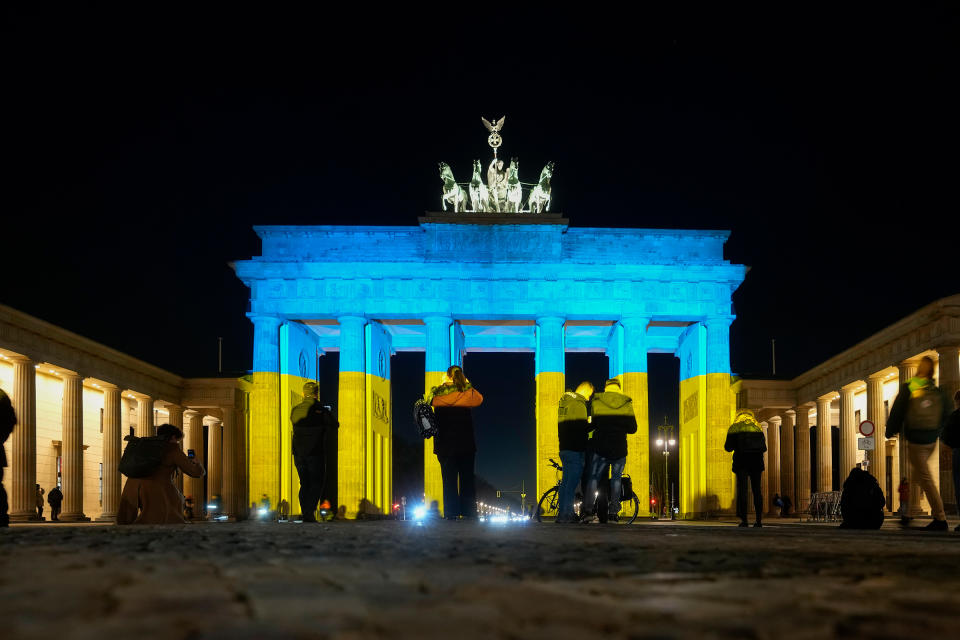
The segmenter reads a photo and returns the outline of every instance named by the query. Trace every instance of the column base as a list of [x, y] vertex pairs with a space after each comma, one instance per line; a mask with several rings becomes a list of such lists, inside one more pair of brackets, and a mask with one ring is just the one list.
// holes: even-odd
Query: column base
[[9, 522], [38, 522], [42, 521], [35, 511], [30, 513], [9, 513]]
[[62, 514], [59, 515], [59, 521], [64, 522], [89, 522], [92, 520], [90, 518], [81, 513], [82, 514], [72, 514], [68, 515]]
[[107, 523], [116, 523], [117, 517], [116, 515], [101, 515], [94, 520], [94, 522]]

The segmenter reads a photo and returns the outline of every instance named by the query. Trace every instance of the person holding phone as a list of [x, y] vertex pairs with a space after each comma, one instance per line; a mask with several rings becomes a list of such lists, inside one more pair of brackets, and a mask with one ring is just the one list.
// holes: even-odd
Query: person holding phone
[[316, 509], [324, 491], [325, 467], [324, 444], [325, 434], [332, 429], [337, 429], [339, 425], [328, 405], [321, 404], [318, 398], [319, 388], [315, 382], [307, 382], [303, 388], [304, 400], [291, 411], [291, 419], [293, 430], [292, 446], [295, 464], [301, 484], [299, 495], [303, 523], [316, 522]]

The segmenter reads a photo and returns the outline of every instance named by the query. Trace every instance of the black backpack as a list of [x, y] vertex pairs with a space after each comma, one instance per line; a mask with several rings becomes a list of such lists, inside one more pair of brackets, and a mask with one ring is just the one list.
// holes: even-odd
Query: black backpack
[[883, 508], [887, 504], [883, 493], [875, 477], [862, 469], [854, 468], [844, 482], [840, 505], [843, 521], [840, 528], [863, 529], [877, 529], [882, 526], [884, 518]]
[[414, 405], [413, 417], [419, 434], [421, 438], [428, 439], [438, 434], [438, 427], [435, 414], [430, 404], [419, 398]]
[[155, 436], [151, 437], [140, 437], [129, 435], [124, 438], [128, 443], [122, 455], [119, 465], [119, 471], [129, 478], [143, 478], [152, 475], [161, 464], [166, 448], [169, 443], [167, 439]]

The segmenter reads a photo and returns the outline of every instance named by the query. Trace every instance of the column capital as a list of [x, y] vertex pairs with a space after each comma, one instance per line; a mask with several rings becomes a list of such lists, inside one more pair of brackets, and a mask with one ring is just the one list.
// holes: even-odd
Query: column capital
[[941, 345], [933, 348], [938, 353], [938, 357], [942, 358], [948, 355], [960, 356], [960, 345]]
[[537, 326], [546, 327], [561, 327], [566, 323], [566, 318], [559, 316], [541, 316], [536, 319]]
[[6, 356], [4, 359], [13, 363], [24, 365], [29, 364], [36, 364], [35, 360], [25, 355], [17, 354]]
[[442, 325], [444, 324], [449, 325], [453, 323], [453, 318], [449, 315], [437, 314], [439, 315], [432, 315], [424, 316], [422, 319], [425, 325], [430, 326]]
[[838, 395], [838, 391], [831, 391], [818, 397], [817, 400], [818, 404], [821, 402], [831, 402], [836, 399]]
[[717, 316], [709, 316], [702, 321], [705, 326], [710, 327], [720, 327], [722, 326], [729, 327], [735, 319], [735, 316], [723, 316], [719, 315]]
[[857, 380], [841, 387], [840, 390], [841, 396], [845, 393], [854, 393], [864, 382], [861, 380]]
[[337, 319], [338, 324], [343, 325], [365, 325], [368, 321], [366, 317], [361, 315], [344, 315], [342, 316], [338, 316]]
[[619, 323], [625, 327], [646, 329], [652, 319], [648, 316], [644, 316], [630, 315], [628, 316], [621, 316]]
[[774, 415], [767, 418], [767, 421], [774, 426], [779, 426], [782, 422], [782, 417], [779, 415]]
[[887, 376], [882, 372], [876, 372], [872, 373], [867, 376], [867, 381], [870, 382], [882, 381], [886, 379]]
[[267, 326], [272, 324], [279, 328], [279, 326], [285, 321], [281, 317], [274, 315], [249, 312], [245, 315], [256, 325], [262, 325]]

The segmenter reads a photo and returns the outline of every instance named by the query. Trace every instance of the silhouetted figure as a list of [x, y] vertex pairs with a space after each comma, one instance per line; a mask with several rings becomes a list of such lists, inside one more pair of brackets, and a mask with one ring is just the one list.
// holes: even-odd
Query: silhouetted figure
[[752, 411], [743, 408], [737, 413], [734, 423], [729, 427], [724, 447], [726, 451], [734, 453], [732, 469], [736, 476], [736, 500], [737, 514], [741, 521], [739, 526], [744, 527], [748, 526], [747, 485], [749, 479], [753, 497], [756, 519], [754, 527], [762, 527], [762, 503], [761, 480], [764, 469], [763, 454], [767, 449], [764, 434]]
[[460, 516], [473, 519], [476, 515], [476, 496], [474, 470], [476, 446], [471, 409], [482, 404], [483, 397], [466, 379], [461, 367], [455, 365], [448, 368], [444, 381], [438, 386], [432, 388], [426, 399], [434, 408], [439, 430], [434, 439], [434, 452], [438, 459], [441, 469], [445, 520], [455, 520]]
[[157, 437], [167, 440], [160, 463], [150, 475], [142, 478], [128, 478], [122, 492], [118, 509], [117, 523], [121, 525], [132, 524], [181, 524], [185, 523], [183, 497], [176, 485], [176, 472], [178, 468], [184, 473], [192, 477], [201, 477], [206, 472], [201, 464], [184, 453], [180, 445], [183, 435], [182, 431], [173, 425], [165, 424], [157, 428]]
[[45, 500], [44, 497], [45, 492], [37, 482], [36, 487], [36, 507], [39, 520], [43, 521], [43, 512]]
[[920, 485], [930, 505], [934, 520], [924, 528], [931, 531], [944, 531], [948, 529], [942, 498], [929, 462], [937, 450], [937, 441], [951, 414], [950, 399], [933, 384], [934, 362], [930, 357], [923, 357], [919, 363], [916, 375], [900, 386], [899, 393], [890, 410], [885, 434], [888, 439], [897, 436], [905, 437], [909, 444], [908, 453], [912, 480]]
[[51, 508], [51, 521], [59, 521], [58, 518], [60, 512], [63, 499], [63, 495], [59, 485], [50, 490], [47, 495], [47, 501]]
[[884, 519], [885, 497], [876, 479], [870, 473], [859, 468], [853, 468], [843, 484], [841, 500], [841, 512], [843, 521], [839, 527], [854, 529], [877, 529], [881, 527]]
[[898, 491], [900, 502], [900, 508], [901, 524], [907, 525], [912, 519], [910, 515], [910, 509], [909, 505], [910, 501], [910, 484], [906, 478], [902, 478], [901, 482], [898, 486]]
[[558, 428], [559, 456], [561, 460], [562, 476], [558, 498], [559, 506], [555, 523], [567, 523], [575, 521], [574, 502], [575, 494], [583, 473], [586, 450], [590, 428], [589, 401], [595, 389], [590, 382], [583, 381], [577, 388], [576, 392], [569, 390], [561, 397], [558, 409]]
[[780, 496], [779, 493], [775, 493], [772, 499], [772, 506], [779, 510], [781, 518], [783, 514], [783, 501]]
[[324, 446], [325, 434], [330, 430], [336, 430], [339, 426], [330, 409], [321, 404], [318, 398], [318, 384], [309, 381], [303, 388], [304, 400], [292, 409], [291, 416], [293, 427], [292, 446], [294, 461], [300, 480], [299, 499], [303, 523], [316, 522], [316, 512], [318, 503], [323, 496], [326, 467], [325, 463]]
[[[627, 454], [627, 434], [636, 433], [638, 427], [631, 398], [621, 392], [620, 381], [614, 377], [606, 381], [603, 392], [595, 393], [591, 401], [591, 425], [593, 429], [593, 436], [590, 440], [588, 446], [593, 453], [587, 489], [583, 501], [584, 522], [592, 522], [596, 515], [610, 519], [617, 519], [621, 506], [621, 482]], [[599, 484], [606, 476], [606, 469], [610, 467], [609, 495], [597, 505], [595, 501]], [[606, 509], [607, 514], [595, 514], [594, 511]]]
[[189, 521], [194, 519], [193, 501], [191, 496], [186, 496], [184, 500], [184, 518]]
[[[960, 516], [960, 389], [954, 395], [954, 410], [948, 419], [943, 431], [941, 438], [944, 444], [952, 448], [952, 477], [954, 485], [958, 514]], [[954, 530], [960, 532], [960, 525], [957, 525]]]
[[789, 496], [783, 495], [781, 498], [783, 505], [781, 511], [781, 517], [784, 518], [789, 516], [791, 509], [792, 505], [792, 501]]
[[2, 483], [3, 479], [4, 469], [7, 465], [5, 450], [3, 445], [11, 433], [17, 422], [16, 415], [9, 398], [4, 391], [0, 388], [0, 527], [9, 527], [8, 502], [7, 493]]

